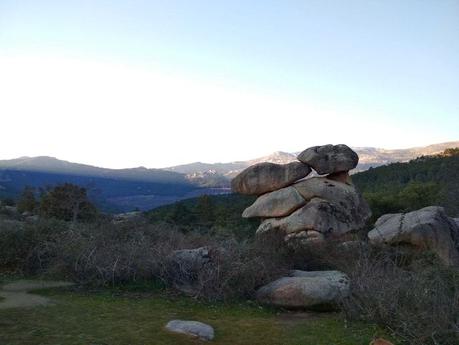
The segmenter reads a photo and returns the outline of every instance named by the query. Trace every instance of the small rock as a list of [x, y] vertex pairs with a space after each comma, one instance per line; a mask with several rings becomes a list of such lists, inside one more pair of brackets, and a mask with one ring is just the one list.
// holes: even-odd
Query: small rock
[[261, 303], [286, 308], [304, 308], [337, 303], [340, 298], [347, 297], [350, 292], [350, 282], [348, 276], [341, 272], [337, 271], [300, 271], [296, 270], [291, 272], [290, 277], [284, 277], [264, 286], [257, 291], [256, 296], [257, 300]]
[[310, 167], [300, 162], [294, 162], [283, 165], [265, 162], [266, 163], [260, 163], [249, 167], [236, 176], [231, 182], [232, 190], [238, 193], [250, 195], [259, 195], [279, 189], [290, 185], [296, 181], [305, 177], [311, 172]]
[[214, 330], [211, 326], [201, 322], [195, 321], [173, 320], [168, 322], [165, 328], [171, 332], [183, 334], [202, 339], [208, 341], [214, 339]]
[[317, 146], [306, 149], [297, 156], [298, 160], [312, 167], [320, 175], [346, 171], [353, 169], [357, 166], [359, 158], [356, 152], [355, 152], [345, 144], [341, 144], [339, 145], [331, 145]]

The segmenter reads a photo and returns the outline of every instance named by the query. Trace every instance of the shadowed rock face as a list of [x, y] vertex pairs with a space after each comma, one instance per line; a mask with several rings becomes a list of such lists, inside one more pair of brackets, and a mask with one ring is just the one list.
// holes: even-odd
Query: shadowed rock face
[[[354, 186], [322, 177], [314, 177], [294, 184], [291, 188], [296, 189], [306, 203], [302, 206], [298, 203], [299, 208], [289, 215], [281, 218], [269, 212], [268, 204], [271, 194], [279, 193], [276, 203], [287, 204], [290, 193], [284, 192], [280, 193], [287, 188], [260, 197], [250, 208], [255, 206], [264, 217], [271, 217], [262, 222], [257, 231], [258, 236], [275, 231], [280, 231], [287, 242], [298, 240], [303, 243], [311, 241], [316, 242], [332, 237], [338, 237], [350, 231], [361, 229], [365, 224], [371, 214], [368, 206]], [[280, 197], [286, 197], [283, 202]]]
[[302, 178], [306, 177], [311, 171], [310, 167], [300, 162], [293, 162], [288, 164], [261, 163], [251, 166], [243, 171], [232, 180], [231, 185], [233, 191], [241, 194], [254, 195], [259, 195], [279, 189], [289, 185]]
[[396, 214], [387, 214], [380, 217], [375, 224], [375, 228], [368, 233], [368, 238], [372, 244], [379, 244], [383, 243], [392, 244], [407, 244], [419, 250], [430, 250], [436, 253], [443, 262], [450, 266], [459, 266], [459, 228], [453, 219], [448, 217], [442, 207], [431, 206], [422, 209], [404, 214], [400, 213]]
[[289, 277], [284, 277], [264, 286], [257, 291], [256, 298], [260, 303], [287, 308], [304, 308], [327, 304], [331, 304], [335, 303], [341, 298], [349, 295], [349, 279], [344, 273], [337, 271], [293, 271]]
[[301, 195], [295, 187], [286, 187], [261, 196], [249, 207], [243, 212], [242, 216], [245, 218], [260, 217], [262, 218], [287, 216], [305, 204], [306, 200]]
[[317, 146], [306, 149], [297, 156], [298, 160], [312, 167], [317, 173], [321, 175], [347, 171], [354, 169], [357, 166], [359, 158], [356, 152], [355, 152], [346, 145], [341, 144], [339, 145], [331, 145]]

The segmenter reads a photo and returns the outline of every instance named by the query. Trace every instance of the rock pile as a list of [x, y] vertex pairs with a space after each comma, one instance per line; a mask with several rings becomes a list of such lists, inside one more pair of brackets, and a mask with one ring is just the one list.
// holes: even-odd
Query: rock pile
[[[246, 209], [243, 213], [243, 217], [247, 218], [258, 217], [264, 219], [257, 231], [258, 235], [274, 232], [281, 232], [287, 243], [308, 243], [326, 240], [328, 238], [338, 237], [350, 231], [362, 228], [370, 216], [370, 210], [363, 198], [350, 181], [349, 170], [355, 168], [358, 162], [358, 155], [346, 145], [327, 145], [308, 148], [297, 156], [299, 161], [283, 165], [270, 163], [260, 163], [246, 169], [232, 180], [232, 190], [238, 193], [259, 196], [255, 203]], [[324, 176], [308, 177], [313, 168], [319, 175], [328, 174]]]

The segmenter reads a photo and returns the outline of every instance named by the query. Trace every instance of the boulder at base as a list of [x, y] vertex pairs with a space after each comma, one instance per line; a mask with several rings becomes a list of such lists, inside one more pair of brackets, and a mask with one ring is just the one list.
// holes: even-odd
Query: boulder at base
[[448, 217], [442, 207], [434, 206], [430, 206], [409, 213], [387, 214], [380, 217], [375, 224], [375, 228], [367, 234], [371, 244], [376, 244], [385, 243], [394, 245], [401, 244], [407, 244], [419, 250], [430, 250], [437, 254], [440, 259], [446, 264], [450, 266], [459, 266], [459, 227], [453, 219]]
[[214, 337], [214, 331], [213, 327], [201, 322], [195, 321], [173, 320], [168, 322], [165, 328], [171, 332], [184, 334], [190, 336], [199, 338], [203, 340], [212, 340]]
[[311, 171], [310, 167], [300, 162], [293, 162], [284, 165], [264, 162], [249, 167], [236, 176], [231, 182], [232, 190], [237, 193], [251, 195], [259, 195], [279, 189], [287, 186], [302, 178], [306, 177]]
[[319, 175], [328, 174], [332, 174], [338, 172], [348, 171], [355, 168], [357, 166], [359, 159], [358, 154], [346, 145], [341, 144], [339, 145], [331, 145], [317, 146], [306, 149], [297, 156], [298, 160], [312, 167]]
[[284, 277], [264, 286], [257, 291], [256, 298], [261, 303], [274, 306], [288, 308], [304, 308], [334, 304], [341, 298], [348, 296], [350, 291], [350, 282], [348, 276], [341, 272], [337, 271], [293, 271], [289, 277]]

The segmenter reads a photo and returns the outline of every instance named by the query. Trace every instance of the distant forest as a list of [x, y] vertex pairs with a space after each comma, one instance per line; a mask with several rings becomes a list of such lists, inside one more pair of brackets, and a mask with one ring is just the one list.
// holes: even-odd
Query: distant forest
[[[388, 213], [406, 212], [431, 205], [439, 205], [444, 207], [449, 215], [455, 217], [459, 217], [459, 148], [446, 150], [442, 155], [420, 157], [406, 163], [395, 163], [371, 169], [351, 176], [353, 182], [362, 193], [370, 205], [373, 213], [371, 223], [382, 215]], [[254, 201], [254, 197], [233, 194], [233, 195], [204, 196], [179, 202], [149, 211], [147, 215], [152, 222], [166, 222], [173, 223], [185, 230], [195, 228], [224, 233], [229, 231], [239, 237], [250, 237], [258, 225], [260, 220], [249, 220], [241, 218], [242, 211]]]

